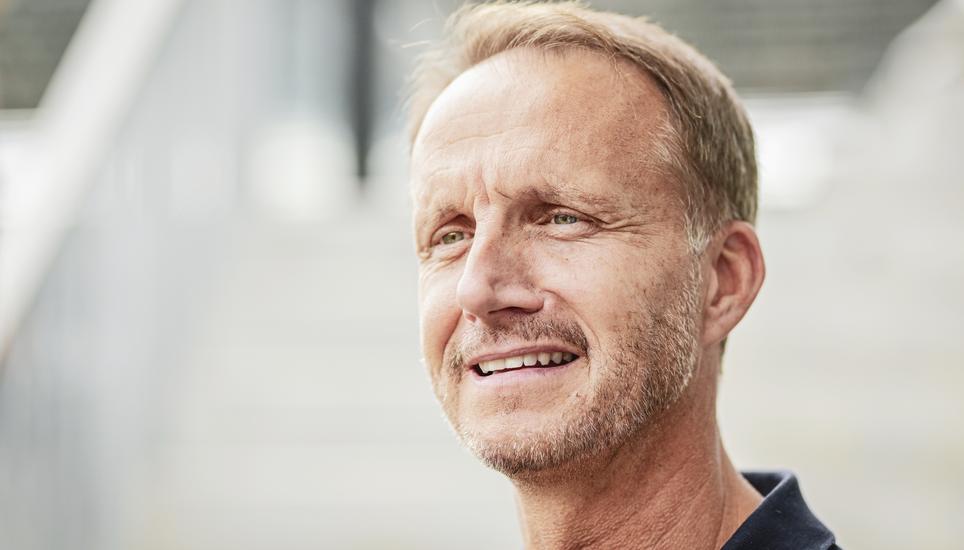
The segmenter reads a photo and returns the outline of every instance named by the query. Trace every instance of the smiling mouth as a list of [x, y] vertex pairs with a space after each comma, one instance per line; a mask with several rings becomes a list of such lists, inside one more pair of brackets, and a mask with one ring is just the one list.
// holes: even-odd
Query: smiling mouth
[[471, 367], [479, 376], [486, 376], [526, 368], [550, 368], [569, 364], [580, 357], [568, 352], [541, 352], [484, 361]]

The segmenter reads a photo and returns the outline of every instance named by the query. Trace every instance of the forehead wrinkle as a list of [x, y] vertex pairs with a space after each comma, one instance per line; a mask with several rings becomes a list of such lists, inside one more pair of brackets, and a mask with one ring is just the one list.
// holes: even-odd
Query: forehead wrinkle
[[[512, 139], [513, 135], [522, 134], [527, 140], [531, 140], [532, 130], [520, 122], [512, 125], [495, 128], [487, 132], [477, 132], [467, 135], [459, 135], [461, 126], [453, 122], [447, 122], [431, 132], [431, 137], [427, 136], [420, 142], [417, 150], [413, 156], [413, 168], [415, 172], [428, 166], [429, 174], [422, 179], [426, 182], [437, 173], [447, 171], [461, 172], [482, 169], [470, 166], [491, 163], [496, 159], [491, 158], [494, 153], [504, 155], [516, 149], [520, 150], [528, 147], [539, 148], [525, 143], [518, 144]], [[501, 143], [494, 147], [487, 147], [485, 141], [498, 138], [515, 144], [508, 152], [503, 149]], [[439, 157], [452, 159], [443, 160], [440, 166], [433, 166]], [[480, 159], [480, 152], [484, 158]]]
[[[444, 143], [440, 146], [434, 147], [424, 154], [424, 158], [422, 158], [422, 162], [427, 162], [432, 160], [434, 156], [444, 152], [446, 148], [452, 147], [457, 145], [464, 144], [464, 142], [476, 140], [483, 140], [506, 134], [508, 132], [518, 128], [498, 128], [488, 132], [481, 132], [464, 135], [460, 135], [446, 139], [443, 136]], [[442, 134], [446, 128], [441, 128], [432, 134]], [[451, 127], [456, 126], [455, 122], [451, 122], [446, 126]], [[426, 140], [431, 139], [427, 135]]]

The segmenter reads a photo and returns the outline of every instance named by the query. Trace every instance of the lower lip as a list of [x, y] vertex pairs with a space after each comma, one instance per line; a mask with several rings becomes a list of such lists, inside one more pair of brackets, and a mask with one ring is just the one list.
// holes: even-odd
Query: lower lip
[[498, 387], [529, 383], [536, 383], [554, 378], [565, 373], [582, 364], [584, 360], [583, 356], [578, 358], [566, 364], [552, 367], [526, 367], [493, 373], [487, 376], [481, 376], [474, 368], [470, 370], [472, 382], [483, 387]]

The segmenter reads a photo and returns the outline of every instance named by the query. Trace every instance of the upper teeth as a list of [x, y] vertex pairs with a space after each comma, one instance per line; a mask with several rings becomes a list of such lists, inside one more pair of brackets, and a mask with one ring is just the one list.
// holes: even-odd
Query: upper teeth
[[574, 354], [566, 352], [541, 352], [480, 362], [478, 366], [483, 373], [519, 368], [523, 366], [533, 366], [537, 364], [544, 366], [550, 365], [552, 363], [558, 364], [571, 361], [575, 358]]

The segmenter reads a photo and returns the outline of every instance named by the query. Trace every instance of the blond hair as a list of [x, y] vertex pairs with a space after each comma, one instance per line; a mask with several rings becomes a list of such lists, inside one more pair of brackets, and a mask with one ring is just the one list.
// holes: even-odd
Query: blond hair
[[701, 250], [713, 233], [729, 220], [754, 221], [757, 207], [757, 174], [752, 131], [745, 112], [728, 79], [707, 59], [685, 42], [644, 18], [635, 18], [614, 13], [593, 11], [580, 2], [501, 2], [467, 4], [450, 16], [446, 23], [444, 39], [436, 48], [421, 55], [410, 84], [409, 103], [409, 140], [413, 144], [428, 108], [448, 85], [463, 72], [492, 56], [516, 48], [533, 48], [547, 50], [582, 49], [599, 52], [608, 58], [628, 61], [651, 76], [669, 102], [672, 127], [668, 133], [671, 171], [683, 184], [688, 237], [694, 250]]

